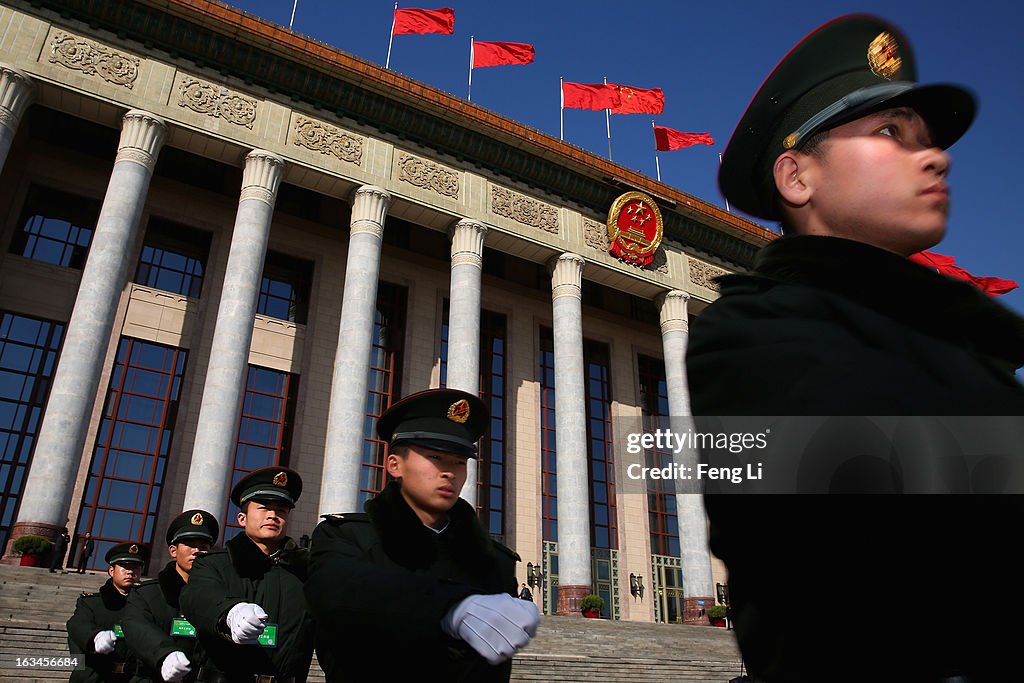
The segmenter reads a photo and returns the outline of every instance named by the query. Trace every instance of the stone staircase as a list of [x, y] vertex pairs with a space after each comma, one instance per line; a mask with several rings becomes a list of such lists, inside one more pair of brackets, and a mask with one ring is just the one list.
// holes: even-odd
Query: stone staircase
[[[543, 618], [537, 637], [513, 659], [512, 681], [584, 682], [589, 683], [687, 681], [707, 683], [726, 683], [740, 673], [739, 656], [733, 633], [720, 628], [625, 622], [552, 616]], [[20, 670], [13, 668], [13, 657], [28, 655], [59, 657], [68, 655], [65, 623], [72, 613], [78, 596], [83, 591], [95, 591], [106, 579], [106, 574], [50, 574], [47, 569], [0, 565], [0, 681], [39, 682], [67, 681], [67, 670]], [[309, 679], [310, 683], [321, 683], [325, 679], [315, 660]]]

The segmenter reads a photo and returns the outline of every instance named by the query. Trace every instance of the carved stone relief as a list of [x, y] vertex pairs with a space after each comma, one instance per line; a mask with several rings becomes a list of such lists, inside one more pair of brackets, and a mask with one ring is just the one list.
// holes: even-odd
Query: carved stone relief
[[433, 191], [440, 195], [458, 199], [459, 193], [459, 174], [434, 162], [401, 152], [398, 154], [399, 180], [421, 188]]
[[497, 215], [506, 217], [523, 224], [540, 229], [553, 234], [559, 234], [559, 225], [558, 212], [556, 208], [503, 188], [491, 185], [491, 212]]
[[58, 30], [54, 35], [51, 44], [49, 62], [59, 64], [67, 68], [77, 70], [87, 75], [97, 76], [110, 83], [132, 89], [137, 78], [140, 58], [122, 53], [82, 38]]
[[587, 218], [583, 218], [584, 238], [585, 244], [589, 247], [603, 253], [607, 253], [609, 248], [607, 227], [603, 224]]
[[719, 291], [719, 285], [712, 279], [722, 275], [728, 274], [729, 271], [694, 258], [688, 258], [690, 277], [692, 283], [715, 291]]
[[188, 108], [198, 113], [217, 118], [222, 118], [231, 123], [252, 129], [256, 118], [257, 101], [221, 86], [186, 77], [179, 84], [179, 106]]
[[364, 138], [346, 132], [322, 122], [297, 116], [294, 123], [292, 141], [294, 145], [322, 153], [356, 165], [361, 165], [364, 142]]

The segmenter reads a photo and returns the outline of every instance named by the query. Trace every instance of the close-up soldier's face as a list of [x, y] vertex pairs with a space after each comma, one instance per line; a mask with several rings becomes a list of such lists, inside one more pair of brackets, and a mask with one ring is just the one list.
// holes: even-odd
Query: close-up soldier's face
[[190, 572], [196, 558], [200, 555], [208, 551], [211, 546], [210, 542], [206, 539], [186, 537], [180, 540], [177, 544], [169, 546], [169, 553], [179, 569], [186, 574]]
[[251, 540], [258, 541], [275, 542], [281, 540], [286, 535], [287, 521], [292, 507], [283, 502], [275, 501], [247, 501], [244, 506], [244, 512], [238, 513], [238, 522], [244, 527], [245, 533]]
[[802, 154], [798, 183], [786, 188], [789, 178], [781, 178], [780, 192], [791, 202], [802, 206], [808, 221], [804, 232], [811, 234], [829, 234], [871, 244], [906, 256], [932, 247], [944, 238], [950, 203], [947, 179], [951, 160], [945, 152], [932, 144], [928, 126], [914, 110], [900, 107], [870, 114], [832, 129], [816, 154]]
[[122, 592], [127, 592], [138, 583], [142, 566], [133, 562], [117, 563], [109, 566], [108, 573], [115, 587]]
[[467, 457], [416, 445], [408, 445], [404, 455], [390, 454], [387, 459], [388, 472], [391, 476], [401, 480], [401, 491], [404, 498], [417, 513], [421, 512], [429, 516], [433, 516], [447, 513], [457, 502], [467, 476]]

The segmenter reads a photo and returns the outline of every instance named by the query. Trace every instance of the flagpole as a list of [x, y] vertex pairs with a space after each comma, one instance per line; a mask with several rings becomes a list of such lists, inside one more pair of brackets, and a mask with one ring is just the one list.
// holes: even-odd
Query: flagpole
[[[723, 196], [723, 198], [725, 201], [726, 210], [731, 213], [731, 210], [729, 204], [728, 199]], [[721, 165], [723, 158], [723, 154], [719, 152], [720, 164]]]
[[471, 101], [472, 80], [474, 61], [474, 36], [470, 35], [470, 54], [469, 73], [468, 90], [467, 101]]
[[564, 141], [564, 95], [563, 76], [560, 75], [560, 140]]
[[[655, 135], [655, 157], [656, 163], [657, 181], [661, 182], [660, 168], [660, 164], [657, 146], [657, 139]], [[655, 129], [655, 124], [654, 119], [651, 120], [652, 126], [652, 133]]]
[[391, 33], [389, 37], [389, 42], [386, 61], [385, 68], [388, 69], [390, 64], [390, 59], [392, 47], [394, 32], [397, 16], [398, 2], [396, 1], [394, 5], [393, 23], [392, 24]]
[[297, 2], [299, 0], [294, 0], [293, 5], [289, 27], [290, 31], [293, 27], [294, 19], [296, 10]]
[[[606, 129], [608, 145], [608, 152], [609, 160], [612, 160], [612, 147], [610, 131], [610, 109], [606, 108], [605, 110], [606, 116]], [[607, 77], [605, 76], [603, 80], [605, 85], [607, 85]]]

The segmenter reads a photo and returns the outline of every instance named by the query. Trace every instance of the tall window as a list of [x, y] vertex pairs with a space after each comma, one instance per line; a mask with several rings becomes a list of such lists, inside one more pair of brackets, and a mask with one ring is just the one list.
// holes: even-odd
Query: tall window
[[[488, 404], [491, 414], [489, 431], [484, 434], [479, 445], [477, 468], [477, 511], [490, 534], [500, 540], [504, 538], [505, 423], [505, 388], [507, 329], [506, 315], [482, 309], [480, 323], [480, 342], [479, 377], [480, 397]], [[441, 339], [440, 386], [447, 386], [449, 314], [449, 303], [446, 299], [444, 306]]]
[[64, 330], [64, 324], [0, 311], [0, 548], [6, 547], [10, 528], [14, 521], [40, 421], [58, 356], [58, 351]]
[[135, 283], [199, 299], [210, 246], [210, 233], [153, 217], [149, 222], [135, 278]]
[[[675, 490], [672, 480], [649, 478], [647, 485], [647, 492], [651, 553], [655, 555], [678, 557], [680, 550]], [[669, 416], [665, 366], [662, 360], [638, 354], [638, 370], [641, 406], [643, 413], [643, 431], [651, 434], [660, 427], [659, 418]], [[646, 466], [660, 468], [670, 465], [674, 460], [671, 449], [649, 449], [645, 452]]]
[[540, 381], [542, 504], [543, 537], [545, 541], [557, 542], [557, 476], [554, 360], [553, 337], [553, 328], [541, 327], [539, 337], [539, 375]]
[[[592, 546], [599, 548], [617, 548], [612, 450], [611, 417], [611, 397], [609, 353], [608, 345], [584, 339], [584, 363], [586, 370], [586, 403], [590, 489]], [[557, 541], [557, 469], [553, 329], [541, 326], [539, 338], [539, 369], [541, 398], [542, 517], [545, 541]]]
[[589, 445], [589, 470], [591, 485], [591, 528], [593, 546], [599, 548], [617, 548], [612, 448], [611, 417], [610, 356], [608, 344], [584, 340], [584, 363], [586, 371], [587, 430]]
[[104, 555], [111, 546], [123, 542], [150, 544], [170, 448], [187, 353], [181, 349], [124, 337], [120, 341], [90, 467], [90, 472], [76, 530], [79, 536], [90, 530], [97, 543], [89, 567], [96, 569], [105, 568]]
[[79, 269], [83, 268], [101, 205], [98, 201], [46, 187], [31, 185], [28, 191], [19, 221], [20, 229], [15, 233], [10, 246], [10, 252], [47, 263]]
[[373, 342], [369, 373], [359, 498], [360, 510], [363, 503], [384, 488], [387, 480], [384, 464], [387, 443], [377, 438], [376, 427], [377, 419], [396, 400], [400, 385], [400, 372], [402, 365], [406, 318], [407, 288], [381, 281], [378, 286]]
[[257, 306], [257, 313], [271, 317], [302, 324], [307, 322], [309, 301], [313, 270], [313, 262], [272, 251], [267, 251]]
[[[249, 365], [231, 479], [231, 487], [252, 471], [265, 467], [276, 465], [287, 466], [289, 461], [291, 438], [298, 384], [298, 376], [285, 372]], [[237, 523], [238, 508], [228, 500], [224, 520], [224, 541], [234, 537], [242, 529]]]

